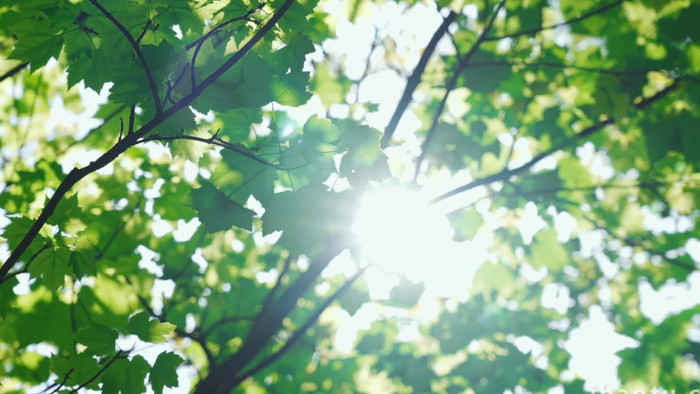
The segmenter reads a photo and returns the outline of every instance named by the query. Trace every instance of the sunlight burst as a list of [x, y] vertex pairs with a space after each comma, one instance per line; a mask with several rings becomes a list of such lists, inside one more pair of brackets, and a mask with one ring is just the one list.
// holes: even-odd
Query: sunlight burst
[[453, 231], [447, 218], [428, 204], [428, 199], [417, 193], [397, 186], [367, 193], [362, 202], [353, 230], [357, 235], [365, 256], [370, 262], [386, 271], [403, 274], [414, 280], [421, 280], [439, 265], [449, 260], [454, 260], [454, 242], [452, 241]]

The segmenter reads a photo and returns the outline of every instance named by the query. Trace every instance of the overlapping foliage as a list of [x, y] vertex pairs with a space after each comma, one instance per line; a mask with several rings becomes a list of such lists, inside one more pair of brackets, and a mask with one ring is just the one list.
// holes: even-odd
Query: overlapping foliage
[[[688, 0], [543, 1], [538, 0], [399, 2], [400, 13], [440, 11], [444, 21], [415, 48], [410, 25], [403, 30], [373, 16], [391, 3], [275, 0], [14, 1], [0, 5], [1, 94], [0, 128], [4, 257], [0, 275], [0, 329], [1, 391], [69, 392], [82, 389], [129, 393], [191, 385], [198, 392], [402, 391], [425, 392], [501, 392], [519, 387], [538, 393], [557, 386], [571, 393], [584, 390], [563, 344], [594, 307], [602, 310], [619, 332], [640, 342], [620, 353], [619, 377], [623, 388], [691, 389], [698, 376], [699, 346], [688, 333], [698, 329], [698, 305], [668, 316], [659, 324], [641, 312], [640, 287], [682, 283], [699, 270], [690, 253], [697, 244], [700, 121], [700, 38], [694, 22], [700, 17], [700, 3]], [[351, 228], [360, 199], [369, 187], [399, 182], [426, 184], [446, 174], [468, 181], [434, 197], [435, 204], [466, 195], [477, 196], [449, 215], [458, 241], [469, 241], [479, 234], [493, 234], [489, 258], [473, 277], [469, 300], [440, 300], [435, 320], [419, 320], [422, 285], [402, 279], [387, 300], [369, 298], [363, 263]], [[333, 43], [337, 28], [370, 23], [376, 35], [369, 43], [360, 75], [347, 69], [350, 60]], [[333, 345], [339, 317], [371, 305], [379, 313], [348, 354]], [[360, 95], [373, 76], [388, 73], [404, 78], [406, 86], [394, 102]], [[96, 99], [77, 86], [110, 93], [94, 115], [101, 123], [88, 129], [55, 109], [78, 113]], [[348, 249], [357, 262], [349, 272], [321, 275], [333, 258]], [[531, 240], [523, 233], [522, 222], [534, 208], [543, 223]], [[565, 308], [552, 308], [543, 301], [554, 288], [566, 298]], [[389, 106], [386, 127], [372, 128], [367, 120]], [[400, 328], [418, 324], [419, 336], [401, 340]], [[524, 337], [538, 344], [538, 352], [517, 346]], [[294, 109], [312, 107], [315, 113], [300, 119]], [[414, 135], [401, 130], [412, 119], [418, 125]], [[190, 235], [183, 229], [196, 218], [201, 222]], [[576, 223], [568, 232], [557, 222], [569, 219]], [[348, 181], [342, 192], [329, 179]]]

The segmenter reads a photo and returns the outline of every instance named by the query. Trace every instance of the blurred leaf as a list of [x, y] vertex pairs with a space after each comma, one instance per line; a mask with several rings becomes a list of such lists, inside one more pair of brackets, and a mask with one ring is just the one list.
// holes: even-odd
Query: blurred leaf
[[87, 347], [86, 351], [92, 354], [101, 355], [110, 353], [114, 351], [115, 345], [118, 335], [116, 331], [102, 324], [96, 323], [90, 326], [82, 328], [75, 333], [75, 340]]
[[557, 239], [557, 234], [555, 230], [551, 228], [550, 229], [542, 230], [535, 235], [531, 250], [531, 263], [535, 268], [539, 268], [543, 266], [547, 267], [551, 271], [558, 271], [570, 263], [570, 259], [567, 251]]
[[170, 335], [174, 330], [175, 326], [169, 323], [162, 323], [155, 319], [151, 319], [149, 313], [142, 311], [130, 317], [127, 326], [128, 332], [135, 335], [145, 342], [158, 343], [168, 342], [166, 336]]
[[229, 229], [234, 226], [252, 230], [252, 218], [255, 213], [229, 198], [210, 183], [206, 181], [202, 181], [202, 187], [192, 190], [193, 207], [198, 213], [199, 220], [203, 223], [207, 231], [211, 233]]

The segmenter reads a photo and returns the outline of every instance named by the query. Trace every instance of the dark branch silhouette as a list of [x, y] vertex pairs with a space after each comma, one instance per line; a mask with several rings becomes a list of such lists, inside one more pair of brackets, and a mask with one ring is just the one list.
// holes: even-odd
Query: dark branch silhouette
[[[540, 161], [554, 153], [564, 149], [572, 145], [576, 145], [578, 141], [591, 135], [602, 129], [606, 126], [614, 123], [614, 119], [610, 117], [589, 127], [548, 150], [534, 157], [526, 163], [513, 169], [504, 169], [503, 171], [473, 181], [469, 183], [453, 189], [432, 199], [430, 203], [436, 203], [458, 194], [462, 193], [477, 187], [495, 182], [508, 180], [512, 176], [520, 173], [529, 169]], [[652, 96], [645, 99], [634, 105], [638, 109], [644, 109], [658, 100], [666, 96], [671, 92], [677, 89], [679, 85], [678, 80], [674, 80], [672, 84], [656, 93]]]
[[254, 13], [256, 9], [254, 8], [247, 11], [243, 16], [232, 18], [219, 24], [200, 38], [193, 42], [187, 45], [186, 48], [188, 50], [194, 47], [195, 49], [190, 62], [191, 66], [190, 72], [191, 84], [193, 87], [196, 86], [196, 59], [200, 50], [202, 46], [209, 38], [218, 33], [226, 26], [237, 21], [246, 20]]
[[439, 41], [445, 34], [450, 24], [455, 20], [458, 15], [451, 10], [449, 14], [443, 21], [443, 22], [435, 32], [422, 54], [419, 61], [408, 80], [405, 88], [398, 104], [389, 122], [384, 131], [381, 141], [381, 147], [384, 148], [388, 145], [392, 137], [395, 132], [399, 122], [407, 108], [412, 98], [414, 92], [420, 82], [426, 66]]
[[225, 149], [233, 151], [264, 165], [275, 169], [284, 171], [293, 170], [303, 167], [308, 164], [304, 164], [294, 167], [287, 167], [274, 164], [263, 159], [240, 146], [230, 143], [220, 138], [215, 135], [208, 138], [182, 134], [173, 136], [162, 136], [155, 134], [139, 140], [138, 144], [153, 141], [159, 141], [163, 142], [181, 140], [187, 140], [210, 144], [221, 147]]
[[0, 268], [0, 285], [3, 283], [9, 271], [29, 246], [52, 214], [62, 199], [72, 188], [76, 184], [85, 177], [109, 164], [129, 148], [137, 144], [144, 136], [166, 120], [181, 110], [187, 107], [212, 84], [252, 49], [272, 28], [286, 12], [295, 0], [286, 0], [265, 25], [263, 25], [249, 41], [198, 85], [187, 95], [178, 101], [169, 108], [155, 115], [152, 119], [137, 130], [116, 143], [111, 149], [85, 167], [75, 168], [68, 173], [47, 203], [30, 229]]
[[473, 45], [465, 56], [459, 62], [446, 86], [446, 91], [434, 114], [431, 125], [421, 146], [421, 152], [416, 162], [414, 176], [414, 180], [419, 176], [421, 165], [425, 159], [429, 145], [435, 133], [440, 117], [444, 111], [446, 103], [450, 94], [455, 88], [460, 75], [469, 64], [469, 62], [479, 49], [492, 27], [497, 15], [504, 5], [506, 0], [502, 0], [492, 13], [477, 41]]
[[686, 261], [676, 258], [672, 258], [667, 256], [665, 251], [657, 250], [643, 245], [644, 240], [638, 240], [628, 237], [620, 236], [614, 233], [608, 228], [604, 226], [595, 219], [584, 215], [583, 218], [588, 221], [597, 229], [602, 230], [615, 239], [629, 246], [640, 248], [652, 255], [659, 256], [669, 264], [686, 270], [692, 272], [699, 268], [693, 263], [692, 264]]
[[645, 75], [650, 72], [668, 72], [667, 70], [659, 69], [648, 69], [644, 70], [640, 69], [634, 70], [619, 70], [580, 66], [551, 62], [534, 62], [512, 61], [499, 61], [495, 62], [482, 62], [472, 63], [468, 65], [469, 68], [478, 67], [489, 67], [510, 66], [539, 68], [554, 68], [567, 69], [586, 72], [619, 76], [634, 76]]
[[122, 357], [126, 353], [120, 349], [108, 362], [89, 379], [76, 388], [70, 391], [71, 394], [76, 393], [81, 389], [87, 386], [94, 381], [108, 368], [118, 359]]
[[267, 357], [237, 378], [234, 382], [236, 385], [266, 368], [283, 356], [299, 341], [309, 328], [317, 322], [321, 314], [325, 310], [345, 292], [350, 288], [353, 284], [366, 270], [369, 266], [361, 269], [344, 283], [339, 289], [326, 299], [302, 325], [282, 347], [273, 354]]
[[18, 271], [8, 274], [5, 280], [8, 280], [22, 273], [24, 273], [28, 272], [29, 267], [32, 262], [43, 252], [51, 247], [49, 243], [45, 244], [36, 252], [29, 258], [22, 269]]
[[506, 38], [513, 38], [525, 35], [531, 35], [542, 31], [549, 30], [575, 23], [607, 11], [623, 3], [626, 0], [616, 0], [604, 6], [591, 11], [580, 16], [563, 22], [548, 26], [536, 28], [500, 36], [495, 36], [486, 38], [486, 41], [491, 41], [500, 40]]
[[208, 376], [200, 382], [195, 391], [197, 393], [220, 393], [227, 392], [242, 381], [241, 376], [244, 370], [264, 348], [274, 335], [281, 328], [283, 320], [297, 305], [298, 300], [306, 293], [333, 258], [339, 252], [336, 245], [328, 245], [322, 255], [310, 264], [309, 268], [280, 295], [258, 314], [240, 348], [235, 354], [211, 369]]
[[20, 71], [26, 68], [29, 64], [28, 62], [24, 62], [17, 65], [2, 75], [0, 77], [0, 82], [4, 81], [4, 80], [13, 76], [19, 72]]
[[96, 0], [89, 0], [94, 6], [100, 10], [105, 17], [111, 21], [130, 43], [142, 66], [146, 75], [151, 93], [154, 102], [156, 114], [160, 114], [163, 108], [162, 108], [157, 85], [138, 43], [127, 29], [107, 10]]

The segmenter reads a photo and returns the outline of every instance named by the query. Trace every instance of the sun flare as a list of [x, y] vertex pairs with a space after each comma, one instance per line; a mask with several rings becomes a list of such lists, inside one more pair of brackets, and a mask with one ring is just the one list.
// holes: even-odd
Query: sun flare
[[416, 192], [401, 187], [392, 187], [370, 192], [364, 197], [353, 228], [358, 238], [364, 254], [368, 261], [386, 271], [404, 274], [412, 279], [419, 280], [440, 261], [446, 260], [445, 252], [450, 254], [452, 241], [453, 231], [447, 218], [428, 204], [429, 199]]

